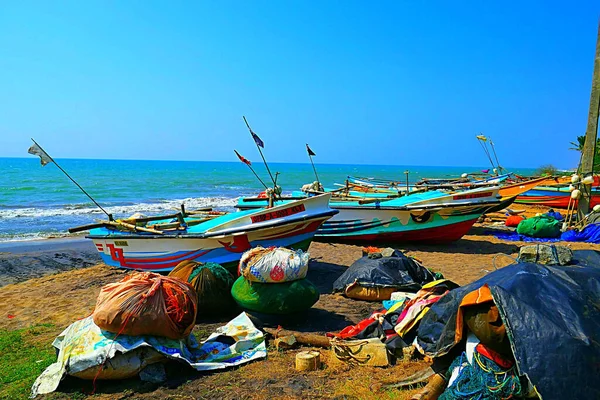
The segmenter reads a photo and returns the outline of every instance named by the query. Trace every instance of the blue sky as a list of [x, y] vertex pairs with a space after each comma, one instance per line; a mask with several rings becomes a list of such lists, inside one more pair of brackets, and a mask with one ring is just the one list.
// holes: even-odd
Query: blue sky
[[600, 2], [516, 1], [494, 2], [470, 1], [256, 1], [109, 1], [3, 2], [0, 14], [0, 157], [24, 157], [32, 136], [56, 158], [88, 158], [214, 160], [234, 161], [234, 147], [250, 160], [260, 160], [241, 118], [244, 114], [265, 143], [265, 155], [273, 162], [307, 162], [304, 143], [308, 142], [317, 154], [315, 161], [333, 163], [428, 165], [487, 165], [487, 161], [474, 136], [480, 132], [493, 137], [503, 166], [535, 167], [549, 163], [565, 168], [576, 166], [579, 154], [568, 150], [569, 142], [585, 132]]

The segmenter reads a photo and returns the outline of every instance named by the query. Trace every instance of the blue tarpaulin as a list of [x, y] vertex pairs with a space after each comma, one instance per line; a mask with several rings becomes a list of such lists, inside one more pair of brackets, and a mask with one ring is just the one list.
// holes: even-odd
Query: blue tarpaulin
[[557, 238], [539, 238], [531, 237], [519, 234], [516, 231], [510, 232], [490, 231], [486, 232], [500, 239], [510, 241], [539, 242], [556, 242], [561, 241], [582, 242], [600, 244], [600, 224], [590, 224], [581, 231], [570, 230], [563, 233]]

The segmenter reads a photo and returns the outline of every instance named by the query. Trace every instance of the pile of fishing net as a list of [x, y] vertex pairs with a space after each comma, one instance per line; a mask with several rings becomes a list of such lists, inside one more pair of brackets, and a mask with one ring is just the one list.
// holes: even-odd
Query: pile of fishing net
[[190, 260], [186, 260], [177, 265], [169, 274], [169, 276], [181, 279], [182, 281], [190, 283], [194, 288], [197, 294], [198, 316], [208, 316], [218, 314], [227, 314], [238, 308], [231, 295], [231, 289], [234, 279], [230, 272], [220, 265], [212, 262], [204, 263]]
[[239, 272], [241, 276], [234, 282], [231, 293], [238, 305], [245, 309], [268, 314], [286, 314], [298, 312], [308, 309], [318, 301], [319, 297], [318, 289], [306, 277], [308, 266], [309, 254], [300, 250], [295, 251], [284, 248], [270, 248], [256, 247], [243, 254], [239, 264]]
[[167, 277], [152, 272], [134, 272], [124, 277], [120, 282], [105, 285], [100, 292], [93, 315], [94, 323], [102, 329], [112, 333], [135, 336], [142, 335], [148, 335], [166, 337], [172, 339], [180, 339], [189, 335], [195, 324], [197, 309], [197, 296], [193, 287], [177, 278]]

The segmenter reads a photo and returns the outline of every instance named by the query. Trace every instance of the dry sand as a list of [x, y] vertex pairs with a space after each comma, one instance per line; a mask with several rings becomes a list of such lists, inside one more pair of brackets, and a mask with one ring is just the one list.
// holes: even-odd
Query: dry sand
[[[186, 370], [169, 370], [169, 383], [161, 386], [134, 380], [98, 383], [101, 398], [333, 398], [407, 398], [413, 391], [399, 393], [374, 393], [372, 388], [382, 383], [397, 381], [427, 366], [424, 361], [402, 362], [395, 366], [383, 369], [360, 367], [327, 367], [328, 352], [322, 351], [326, 367], [319, 371], [299, 374], [294, 371], [293, 361], [296, 350], [278, 352], [271, 349], [267, 359], [223, 372], [208, 374], [200, 374]], [[0, 326], [11, 330], [39, 323], [54, 323], [55, 329], [46, 338], [49, 347], [54, 335], [75, 320], [91, 315], [101, 286], [120, 280], [125, 271], [101, 264], [89, 267], [96, 257], [84, 243], [62, 241], [55, 247], [49, 241], [40, 248], [12, 249], [0, 248], [0, 283]], [[362, 255], [362, 247], [342, 244], [313, 243], [310, 248], [311, 259], [309, 277], [318, 287], [321, 293], [320, 301], [307, 313], [290, 317], [270, 317], [261, 319], [268, 326], [280, 325], [287, 329], [321, 333], [339, 330], [364, 319], [382, 304], [350, 300], [338, 294], [331, 294], [332, 284], [346, 268]], [[487, 234], [487, 227], [476, 226], [460, 241], [443, 245], [401, 245], [396, 247], [459, 284], [465, 284], [484, 276], [496, 267], [500, 268], [513, 262], [504, 255], [516, 257], [519, 247], [527, 243], [503, 241]], [[71, 393], [90, 390], [90, 382], [69, 379], [60, 389], [63, 393], [54, 394], [52, 398], [69, 398]], [[225, 316], [219, 320], [199, 321], [194, 331], [200, 340], [231, 317]], [[582, 243], [558, 243], [577, 249], [599, 249], [599, 246]]]

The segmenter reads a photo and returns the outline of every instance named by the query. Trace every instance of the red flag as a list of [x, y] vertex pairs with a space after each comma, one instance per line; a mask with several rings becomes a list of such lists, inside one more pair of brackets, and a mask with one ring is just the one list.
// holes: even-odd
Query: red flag
[[242, 156], [235, 150], [234, 151], [240, 160], [242, 162], [248, 165], [249, 166], [251, 166], [251, 162]]
[[316, 156], [316, 155], [311, 149], [307, 143], [306, 145], [307, 151], [309, 156]]

